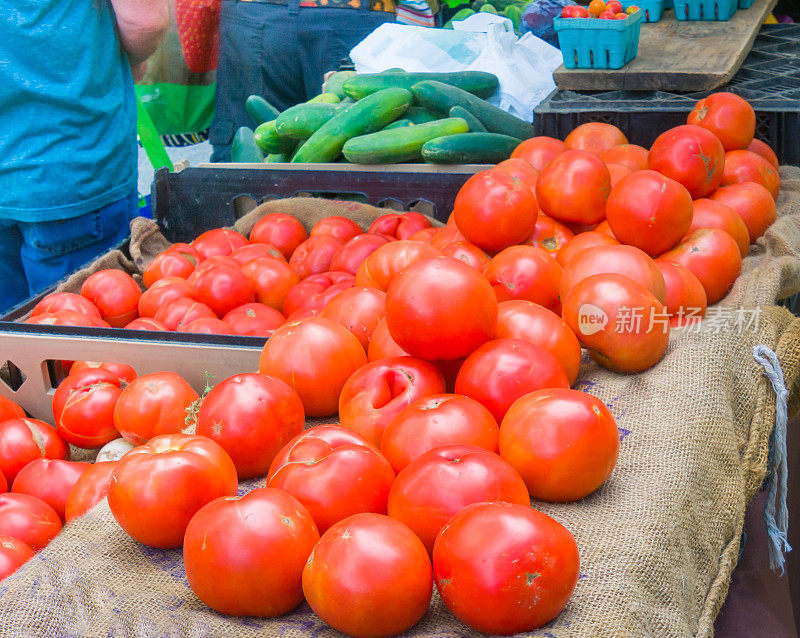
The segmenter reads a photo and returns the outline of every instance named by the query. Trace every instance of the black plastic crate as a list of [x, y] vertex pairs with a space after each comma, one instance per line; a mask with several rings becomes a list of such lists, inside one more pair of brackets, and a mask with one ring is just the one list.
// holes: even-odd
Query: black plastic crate
[[[774, 149], [781, 163], [800, 165], [800, 24], [763, 25], [754, 43], [753, 48], [740, 69], [729, 84], [716, 90], [726, 90], [740, 95], [751, 103], [756, 113], [756, 136]], [[686, 123], [686, 118], [696, 102], [714, 91], [686, 93], [659, 91], [634, 91], [576, 92], [555, 90], [534, 111], [534, 125], [537, 135], [546, 135], [562, 139], [575, 127], [586, 122], [603, 122], [616, 125], [625, 133], [631, 143], [649, 147], [660, 133], [671, 127]]]

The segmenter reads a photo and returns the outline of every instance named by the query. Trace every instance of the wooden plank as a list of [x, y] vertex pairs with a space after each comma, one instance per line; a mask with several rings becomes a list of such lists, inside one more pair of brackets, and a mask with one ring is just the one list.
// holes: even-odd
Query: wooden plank
[[569, 71], [562, 65], [553, 73], [558, 90], [654, 90], [693, 91], [712, 90], [729, 82], [744, 61], [763, 22], [778, 0], [755, 0], [754, 4], [746, 10], [739, 9], [730, 20], [725, 22], [701, 21], [676, 21], [673, 10], [667, 10], [658, 23], [642, 23], [637, 57], [622, 69], [614, 70], [574, 69]]

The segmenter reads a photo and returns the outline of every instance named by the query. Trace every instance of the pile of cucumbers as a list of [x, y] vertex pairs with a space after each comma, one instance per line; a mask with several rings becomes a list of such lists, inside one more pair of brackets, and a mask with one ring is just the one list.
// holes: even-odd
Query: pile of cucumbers
[[521, 27], [522, 15], [525, 8], [535, 0], [476, 0], [469, 5], [459, 10], [453, 16], [442, 28], [453, 29], [452, 22], [462, 20], [476, 13], [481, 12], [490, 13], [503, 16], [511, 20], [517, 35], [521, 35]]
[[507, 159], [520, 142], [535, 135], [532, 125], [490, 104], [485, 100], [497, 92], [499, 85], [496, 76], [484, 72], [470, 71], [454, 73], [410, 73], [398, 69], [376, 74], [358, 74], [346, 71], [333, 74], [325, 84], [323, 93], [310, 101], [290, 108], [280, 113], [259, 96], [250, 96], [245, 104], [248, 114], [259, 124], [254, 131], [246, 127], [239, 128], [233, 140], [232, 162], [268, 162], [319, 163], [343, 161], [358, 164], [386, 164], [419, 161], [446, 164], [474, 164], [495, 163]]

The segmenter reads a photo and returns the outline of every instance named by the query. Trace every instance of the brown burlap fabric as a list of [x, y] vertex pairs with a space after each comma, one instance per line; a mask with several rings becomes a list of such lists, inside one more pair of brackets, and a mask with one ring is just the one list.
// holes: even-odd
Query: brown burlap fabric
[[[581, 553], [581, 577], [567, 608], [554, 622], [529, 635], [543, 637], [710, 636], [737, 560], [746, 505], [765, 478], [770, 437], [776, 414], [775, 394], [753, 357], [753, 346], [764, 345], [776, 352], [796, 408], [800, 373], [800, 319], [773, 305], [778, 297], [800, 292], [800, 169], [784, 168], [779, 219], [751, 251], [740, 279], [723, 304], [730, 309], [761, 307], [756, 322], [741, 330], [674, 330], [667, 354], [657, 366], [641, 375], [617, 375], [586, 362], [576, 385], [608, 403], [621, 431], [620, 459], [612, 476], [598, 492], [575, 504], [550, 505], [537, 502], [533, 505], [565, 524], [574, 533]], [[0, 583], [0, 633], [5, 636], [210, 636], [221, 637], [339, 635], [317, 619], [306, 605], [279, 619], [228, 618], [207, 609], [192, 593], [185, 578], [180, 550], [165, 552], [144, 547], [122, 533], [104, 503], [69, 525], [53, 542], [13, 576]], [[435, 594], [429, 612], [409, 635], [449, 637], [476, 635], [449, 614]], [[271, 201], [236, 224], [245, 233], [264, 212], [290, 210], [312, 225], [316, 215], [339, 214], [309, 201]], [[155, 243], [153, 227], [137, 221], [134, 235]], [[346, 212], [364, 225], [370, 217], [363, 209]], [[140, 248], [132, 247], [131, 254], [139, 267], [147, 258]]]

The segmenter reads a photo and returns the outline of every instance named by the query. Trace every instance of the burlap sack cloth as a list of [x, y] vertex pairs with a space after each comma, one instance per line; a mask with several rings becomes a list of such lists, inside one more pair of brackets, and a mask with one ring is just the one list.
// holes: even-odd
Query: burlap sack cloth
[[[746, 258], [742, 276], [723, 304], [732, 308], [762, 306], [757, 326], [740, 333], [674, 330], [666, 356], [656, 367], [640, 375], [621, 376], [586, 362], [576, 385], [608, 403], [622, 434], [617, 468], [602, 489], [578, 503], [558, 505], [533, 504], [571, 529], [581, 551], [581, 576], [567, 608], [554, 622], [530, 635], [543, 637], [710, 636], [737, 560], [746, 505], [765, 479], [770, 436], [776, 416], [776, 396], [753, 357], [753, 346], [763, 344], [777, 353], [791, 397], [790, 415], [797, 410], [800, 367], [800, 320], [772, 303], [800, 290], [800, 168], [784, 168], [779, 218]], [[209, 610], [192, 593], [185, 578], [180, 551], [152, 550], [133, 541], [117, 526], [105, 502], [71, 525], [15, 575], [0, 583], [0, 633], [4, 636], [177, 636], [213, 636], [220, 637], [338, 635], [315, 617], [306, 604], [284, 617], [268, 620], [226, 617]], [[237, 227], [245, 233], [265, 211], [291, 210], [309, 224], [327, 214], [347, 214], [366, 224], [377, 212], [348, 202], [342, 210], [315, 200], [281, 200], [269, 203], [240, 221]], [[141, 221], [134, 226], [132, 262], [121, 255], [107, 255], [106, 263], [137, 270], [166, 244], [152, 225]], [[435, 593], [429, 612], [408, 635], [451, 637], [477, 634], [451, 616]], [[77, 285], [87, 273], [77, 273], [66, 287]], [[264, 482], [242, 484], [242, 491]]]

